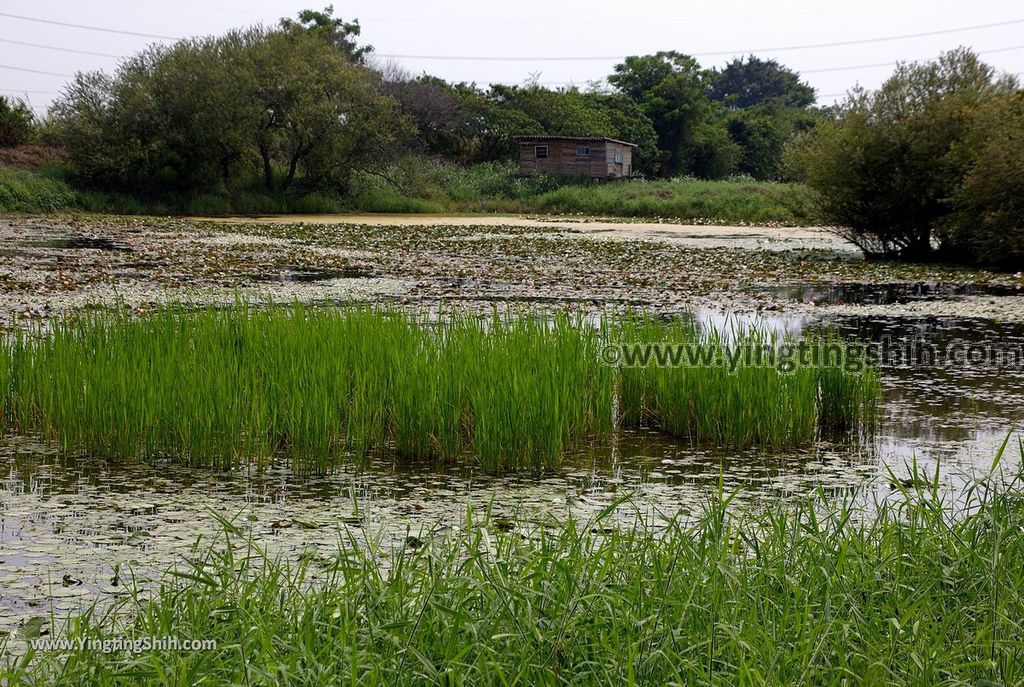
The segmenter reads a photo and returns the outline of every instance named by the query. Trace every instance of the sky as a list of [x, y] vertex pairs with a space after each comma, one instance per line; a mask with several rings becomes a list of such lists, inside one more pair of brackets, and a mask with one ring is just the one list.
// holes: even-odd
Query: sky
[[[831, 104], [856, 83], [874, 89], [891, 73], [895, 60], [927, 60], [959, 45], [975, 48], [989, 64], [1011, 73], [1024, 73], [1024, 6], [1017, 0], [719, 0], [713, 3], [655, 0], [561, 0], [518, 0], [511, 2], [452, 0], [357, 0], [334, 3], [336, 17], [361, 20], [362, 42], [373, 45], [380, 61], [395, 61], [413, 75], [425, 72], [456, 81], [515, 84], [534, 79], [551, 87], [579, 85], [603, 79], [623, 56], [674, 50], [694, 55], [707, 67], [721, 66], [731, 59], [748, 54], [776, 59], [799, 72], [817, 91], [820, 104]], [[38, 113], [44, 112], [74, 71], [115, 70], [118, 60], [154, 42], [171, 42], [178, 37], [218, 34], [228, 29], [260, 23], [271, 24], [304, 8], [321, 8], [330, 0], [212, 0], [51, 0], [35, 2], [0, 0], [0, 93], [26, 98]]]

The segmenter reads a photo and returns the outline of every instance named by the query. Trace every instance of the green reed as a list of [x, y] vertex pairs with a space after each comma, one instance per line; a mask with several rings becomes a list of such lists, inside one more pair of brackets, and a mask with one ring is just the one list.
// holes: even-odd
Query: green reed
[[614, 329], [617, 342], [649, 344], [657, 348], [643, 350], [649, 355], [625, 362], [620, 378], [619, 423], [626, 427], [648, 426], [698, 443], [741, 448], [760, 446], [780, 448], [811, 441], [823, 432], [871, 428], [881, 391], [878, 376], [863, 355], [832, 334], [810, 336], [803, 344], [807, 351], [802, 360], [793, 341], [756, 327], [703, 333], [692, 320], [661, 321], [645, 316], [629, 316]]
[[956, 496], [944, 494], [929, 475], [915, 475], [922, 488], [895, 491], [875, 507], [821, 496], [788, 506], [779, 502], [744, 511], [719, 489], [696, 517], [634, 529], [618, 527], [613, 504], [593, 519], [527, 525], [507, 533], [508, 522], [467, 513], [464, 529], [394, 550], [359, 533], [340, 531], [338, 551], [297, 561], [265, 555], [257, 541], [226, 521], [222, 540], [188, 558], [151, 593], [133, 585], [112, 612], [92, 612], [70, 625], [70, 639], [95, 642], [156, 637], [217, 641], [212, 651], [99, 652], [88, 647], [26, 656], [7, 665], [14, 684], [181, 685], [185, 684], [334, 685], [1015, 685], [1024, 683], [1024, 502], [1020, 482], [981, 481]]
[[559, 465], [564, 456], [588, 442], [606, 441], [619, 426], [650, 426], [675, 435], [722, 446], [789, 446], [813, 439], [820, 427], [860, 428], [878, 388], [870, 368], [854, 374], [818, 365], [783, 373], [769, 367], [744, 367], [736, 371], [691, 365], [629, 368], [605, 364], [605, 347], [618, 341], [698, 340], [712, 347], [726, 347], [725, 341], [700, 335], [686, 320], [666, 323], [636, 316], [593, 324], [573, 312], [544, 317], [516, 311], [481, 317], [455, 312], [430, 320], [423, 314], [367, 307], [238, 306], [225, 309], [164, 308], [140, 318], [125, 312], [88, 312], [52, 323], [51, 328], [13, 334], [0, 350], [0, 415], [7, 430], [41, 434], [66, 448], [123, 461], [164, 457], [192, 464], [228, 467], [283, 455], [299, 469], [326, 470], [341, 460], [389, 449], [399, 456], [438, 462], [477, 461], [485, 470], [543, 469]]

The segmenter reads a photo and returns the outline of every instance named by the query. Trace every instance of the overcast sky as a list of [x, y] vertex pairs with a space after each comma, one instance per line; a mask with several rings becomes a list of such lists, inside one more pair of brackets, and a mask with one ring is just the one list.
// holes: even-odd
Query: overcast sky
[[[358, 0], [335, 3], [335, 16], [361, 20], [363, 42], [372, 44], [378, 54], [406, 56], [396, 60], [412, 73], [428, 72], [448, 79], [492, 83], [520, 83], [538, 73], [540, 82], [554, 86], [603, 79], [621, 56], [671, 50], [697, 55], [704, 66], [715, 66], [748, 52], [776, 59], [802, 73], [824, 103], [830, 103], [856, 83], [875, 88], [891, 71], [891, 61], [930, 59], [942, 51], [961, 45], [973, 47], [991, 64], [1011, 73], [1024, 72], [1024, 5], [1018, 0], [773, 0], [720, 0], [710, 3], [656, 0], [561, 0], [523, 0], [489, 3], [460, 0]], [[10, 41], [120, 56], [132, 53], [157, 39], [30, 21], [8, 15], [129, 32], [176, 37], [220, 33], [229, 28], [274, 21], [304, 8], [324, 6], [327, 2], [251, 0], [58, 0], [35, 2], [0, 0], [0, 90], [29, 98], [35, 110], [44, 111], [67, 78], [17, 69], [72, 75], [76, 70], [113, 69], [118, 58], [21, 45]], [[858, 41], [935, 32], [939, 34], [879, 41], [784, 50], [778, 48]], [[542, 60], [546, 57], [606, 58], [582, 60]], [[951, 32], [956, 29], [1000, 23], [1004, 25]], [[456, 60], [428, 59], [440, 56], [471, 58]]]

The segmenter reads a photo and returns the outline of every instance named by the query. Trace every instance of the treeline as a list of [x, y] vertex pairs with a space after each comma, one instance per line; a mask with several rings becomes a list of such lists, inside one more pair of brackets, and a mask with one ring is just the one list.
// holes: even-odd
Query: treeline
[[647, 178], [716, 180], [740, 175], [763, 181], [803, 181], [815, 191], [816, 209], [806, 212], [801, 187], [784, 188], [790, 198], [779, 211], [758, 206], [746, 220], [804, 221], [812, 214], [873, 256], [1017, 266], [1024, 264], [1024, 104], [1017, 79], [1000, 75], [967, 49], [953, 51], [930, 63], [902, 64], [878, 92], [854, 89], [841, 105], [817, 109], [813, 89], [779, 63], [750, 56], [709, 70], [687, 55], [672, 51], [626, 58], [607, 78], [608, 88], [548, 89], [537, 83], [515, 86], [451, 83], [429, 75], [414, 76], [371, 59], [372, 47], [359, 44], [360, 24], [335, 18], [330, 9], [303, 12], [294, 20], [151, 48], [121, 63], [115, 73], [80, 73], [65, 89], [41, 127], [25, 106], [0, 98], [0, 147], [39, 137], [65, 150], [74, 188], [120, 193], [126, 199], [172, 198], [166, 206], [212, 211], [279, 211], [335, 205], [337, 199], [361, 198], [360, 208], [405, 211], [480, 207], [602, 212], [737, 221], [737, 210], [767, 189], [748, 185], [704, 213], [695, 202], [670, 203], [679, 185], [611, 194], [600, 208], [582, 203], [556, 178], [520, 180], [515, 177], [516, 135], [604, 135], [637, 143], [634, 170]]
[[779, 179], [784, 144], [796, 132], [811, 128], [822, 115], [812, 108], [815, 94], [795, 73], [774, 62], [753, 58], [737, 60], [720, 70], [703, 69], [693, 58], [674, 52], [625, 59], [609, 77], [610, 90], [550, 89], [538, 85], [478, 87], [474, 84], [450, 83], [429, 75], [411, 76], [390, 65], [370, 65], [371, 47], [357, 45], [360, 25], [333, 17], [330, 10], [306, 11], [271, 28], [258, 27], [151, 48], [122, 62], [114, 74], [79, 72], [50, 111], [51, 136], [67, 150], [75, 177], [91, 186], [135, 194], [218, 192], [257, 182], [268, 193], [322, 189], [345, 194], [355, 173], [385, 174], [395, 161], [413, 152], [462, 164], [514, 159], [516, 135], [533, 134], [610, 136], [638, 144], [634, 168], [647, 177], [693, 176], [713, 180], [739, 174], [767, 180]]

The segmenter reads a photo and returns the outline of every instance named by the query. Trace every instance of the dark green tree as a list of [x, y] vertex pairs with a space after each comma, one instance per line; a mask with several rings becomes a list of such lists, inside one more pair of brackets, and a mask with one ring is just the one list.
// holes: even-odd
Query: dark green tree
[[0, 96], [0, 147], [11, 147], [27, 143], [31, 138], [35, 124], [34, 114], [27, 104], [20, 100]]
[[333, 16], [333, 5], [328, 5], [323, 11], [303, 10], [299, 12], [296, 19], [284, 18], [280, 20], [280, 27], [287, 32], [304, 32], [319, 37], [338, 50], [352, 62], [361, 64], [373, 49], [371, 45], [359, 46], [355, 40], [360, 36], [361, 28], [358, 19], [349, 22]]
[[877, 92], [854, 91], [840, 108], [836, 120], [823, 122], [792, 151], [793, 159], [806, 176], [807, 183], [819, 192], [823, 214], [839, 233], [871, 255], [919, 259], [931, 256], [942, 236], [937, 231], [946, 221], [951, 208], [950, 200], [962, 185], [965, 172], [963, 157], [953, 154], [969, 131], [972, 111], [988, 98], [1015, 92], [1018, 84], [1012, 77], [1001, 77], [969, 50], [958, 48], [929, 63], [901, 64]]
[[710, 81], [710, 97], [732, 108], [748, 108], [772, 102], [788, 107], [805, 108], [815, 104], [815, 93], [813, 88], [800, 80], [799, 74], [783, 66], [774, 60], [765, 60], [752, 55], [747, 58], [738, 58], [731, 61], [722, 70], [713, 70]]
[[[714, 108], [707, 96], [709, 73], [692, 57], [673, 51], [667, 51], [645, 56], [631, 56], [617, 66], [608, 80], [613, 86], [636, 101], [651, 121], [658, 138], [659, 158], [659, 172], [663, 177], [679, 174], [702, 174], [704, 170], [713, 170], [716, 175], [729, 166], [727, 160], [734, 157], [734, 145], [727, 135], [722, 136], [717, 124], [712, 123], [716, 116]], [[717, 145], [725, 146], [720, 150], [715, 149]]]

